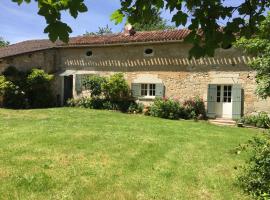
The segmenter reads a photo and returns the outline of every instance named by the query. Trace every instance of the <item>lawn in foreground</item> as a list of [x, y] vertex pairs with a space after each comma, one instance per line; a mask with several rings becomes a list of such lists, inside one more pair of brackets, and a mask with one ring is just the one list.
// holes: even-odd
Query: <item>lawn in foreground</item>
[[181, 121], [172, 121], [156, 118], [118, 113], [114, 112], [67, 108], [32, 110], [20, 111], [0, 109], [0, 199], [96, 199], [105, 200], [138, 199], [143, 200], [158, 199], [162, 200], [185, 199], [248, 199], [234, 183], [238, 168], [243, 164], [245, 155], [236, 155], [231, 152], [237, 145], [246, 142], [258, 133], [254, 130], [216, 126], [203, 122]]

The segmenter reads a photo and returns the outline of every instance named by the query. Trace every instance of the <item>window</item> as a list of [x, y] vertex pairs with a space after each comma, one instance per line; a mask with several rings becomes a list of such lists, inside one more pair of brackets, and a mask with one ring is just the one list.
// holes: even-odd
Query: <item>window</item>
[[223, 98], [223, 102], [227, 102], [230, 103], [232, 99], [231, 96], [232, 98], [232, 86], [229, 86], [225, 85], [224, 87]]
[[141, 84], [141, 96], [147, 96], [148, 92], [148, 84]]
[[93, 54], [93, 52], [91, 51], [87, 51], [86, 54], [87, 57], [91, 57]]
[[147, 56], [153, 56], [154, 54], [154, 50], [151, 48], [146, 48], [144, 52], [144, 55]]
[[142, 96], [146, 97], [144, 96], [152, 97], [156, 96], [156, 84], [141, 84], [141, 96]]
[[217, 102], [221, 102], [221, 86], [217, 86]]

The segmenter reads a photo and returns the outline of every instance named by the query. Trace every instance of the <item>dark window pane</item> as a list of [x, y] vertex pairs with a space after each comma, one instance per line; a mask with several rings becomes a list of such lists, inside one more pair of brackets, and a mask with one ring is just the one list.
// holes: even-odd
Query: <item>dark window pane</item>
[[228, 102], [231, 102], [231, 98], [228, 98]]
[[220, 102], [220, 97], [217, 97], [217, 102]]

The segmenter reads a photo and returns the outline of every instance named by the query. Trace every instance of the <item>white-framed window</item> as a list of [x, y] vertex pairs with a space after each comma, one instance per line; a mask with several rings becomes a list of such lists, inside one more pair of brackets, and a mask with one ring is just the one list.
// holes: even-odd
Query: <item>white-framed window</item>
[[145, 83], [141, 84], [141, 96], [144, 97], [155, 97], [156, 95], [156, 84], [143, 84]]

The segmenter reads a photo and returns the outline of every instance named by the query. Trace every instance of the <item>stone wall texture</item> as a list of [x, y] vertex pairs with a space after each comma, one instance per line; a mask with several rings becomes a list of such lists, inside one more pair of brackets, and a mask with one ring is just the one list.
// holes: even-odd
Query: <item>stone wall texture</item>
[[[262, 111], [266, 111], [270, 112], [270, 99], [264, 100], [258, 98], [255, 93], [256, 84], [255, 79], [256, 73], [247, 66], [248, 61], [252, 60], [252, 58], [233, 48], [226, 50], [221, 49], [217, 50], [214, 58], [203, 58], [198, 60], [192, 59], [188, 60], [188, 52], [191, 46], [189, 44], [172, 42], [163, 42], [159, 43], [116, 45], [107, 45], [96, 47], [83, 47], [63, 48], [55, 50], [49, 50], [31, 53], [31, 56], [27, 55], [22, 55], [2, 60], [0, 66], [0, 72], [6, 65], [12, 65], [22, 69], [26, 69], [39, 66], [49, 72], [57, 74], [66, 70], [82, 71], [87, 74], [98, 74], [104, 76], [108, 76], [114, 73], [123, 72], [127, 80], [130, 84], [140, 77], [145, 76], [154, 77], [162, 80], [166, 88], [165, 93], [166, 96], [180, 99], [181, 101], [197, 96], [202, 97], [206, 103], [207, 99], [207, 90], [209, 84], [241, 84], [244, 91], [244, 114]], [[60, 77], [56, 76], [55, 87], [55, 93], [62, 96], [63, 82]], [[144, 52], [146, 48], [151, 48], [155, 51], [153, 56], [145, 56]], [[92, 56], [86, 56], [86, 51], [92, 51]], [[75, 90], [73, 95], [76, 96]]]

